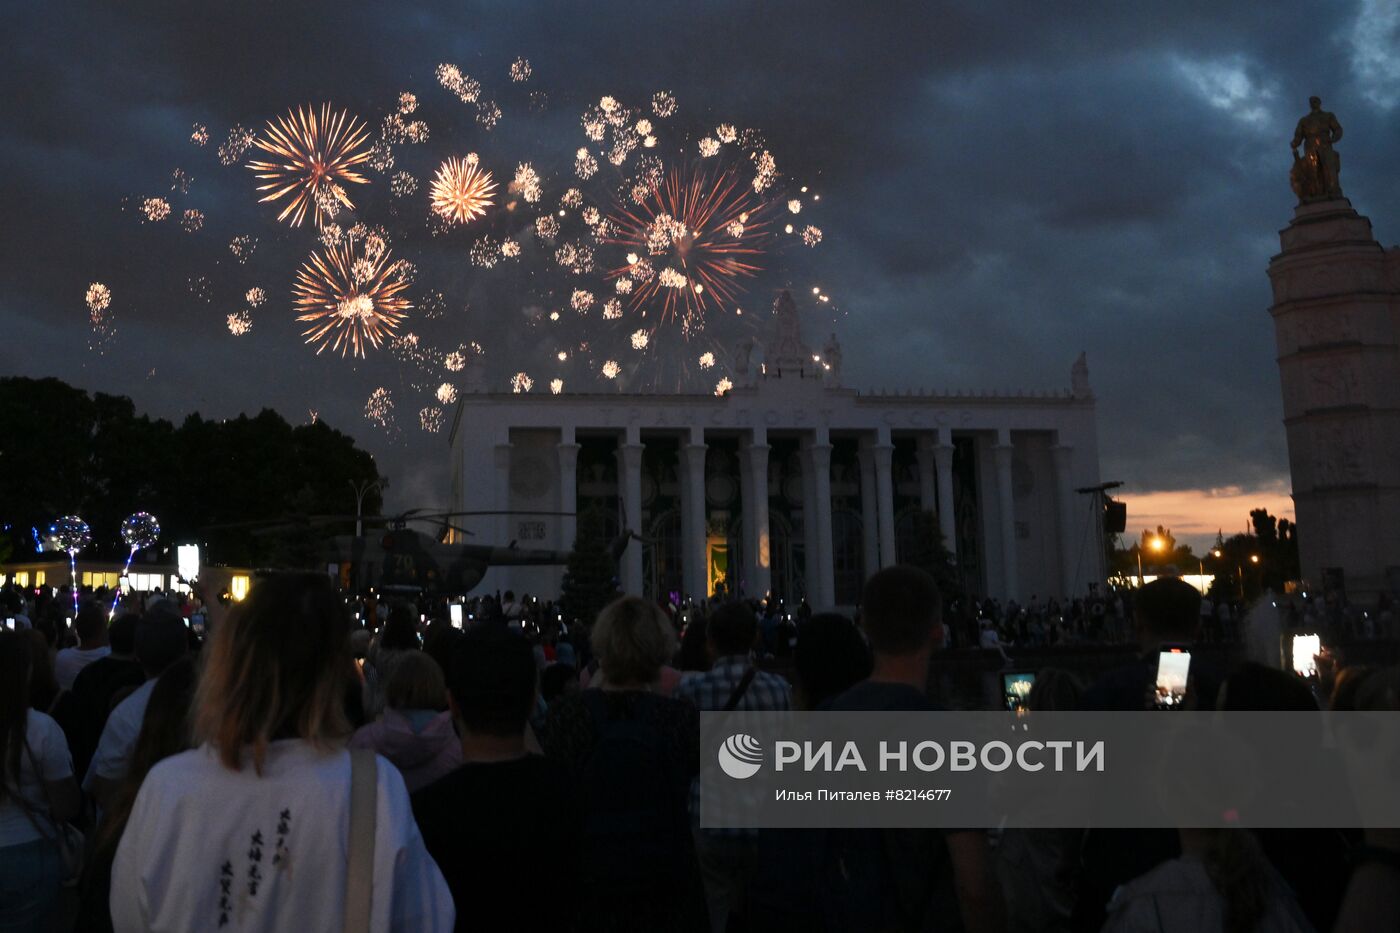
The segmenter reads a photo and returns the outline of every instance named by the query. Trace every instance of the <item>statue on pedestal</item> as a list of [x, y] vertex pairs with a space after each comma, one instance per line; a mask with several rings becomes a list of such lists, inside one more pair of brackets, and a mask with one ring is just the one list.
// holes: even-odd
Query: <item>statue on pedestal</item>
[[[1342, 127], [1333, 113], [1322, 110], [1320, 97], [1314, 96], [1309, 99], [1310, 111], [1299, 120], [1291, 144], [1294, 160], [1290, 175], [1290, 184], [1302, 203], [1342, 198], [1339, 180], [1340, 158], [1332, 146], [1343, 137]], [[1300, 145], [1304, 148], [1301, 157], [1298, 151]]]

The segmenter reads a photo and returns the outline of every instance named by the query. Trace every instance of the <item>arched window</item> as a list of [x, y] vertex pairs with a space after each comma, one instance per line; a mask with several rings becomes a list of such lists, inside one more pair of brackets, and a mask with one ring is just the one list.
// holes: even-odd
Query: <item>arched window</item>
[[848, 509], [839, 509], [832, 512], [832, 531], [834, 590], [835, 599], [838, 605], [853, 605], [858, 604], [865, 577], [862, 520], [858, 512]]
[[[679, 510], [671, 509], [660, 514], [651, 523], [645, 536], [653, 543], [646, 546], [643, 552], [644, 573], [647, 595], [654, 598], [684, 591], [682, 534], [681, 529], [681, 516]], [[633, 546], [639, 546], [639, 542], [633, 542]]]

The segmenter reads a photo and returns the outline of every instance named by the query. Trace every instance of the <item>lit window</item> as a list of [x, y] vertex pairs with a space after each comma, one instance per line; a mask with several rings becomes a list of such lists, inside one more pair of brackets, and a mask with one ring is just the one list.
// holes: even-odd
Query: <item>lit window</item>
[[40, 570], [35, 572], [35, 586], [41, 586], [45, 584], [46, 580], [46, 571]]
[[[81, 585], [84, 587], [91, 587], [93, 583], [92, 579], [93, 575], [90, 571], [84, 571], [81, 575]], [[36, 585], [41, 585], [43, 581], [38, 578], [38, 574], [36, 572]]]
[[26, 571], [19, 571], [15, 573], [15, 581], [17, 586], [21, 588], [25, 588], [29, 586], [29, 573]]
[[230, 593], [234, 601], [241, 601], [246, 597], [250, 585], [250, 581], [248, 575], [235, 575], [231, 577], [230, 586]]

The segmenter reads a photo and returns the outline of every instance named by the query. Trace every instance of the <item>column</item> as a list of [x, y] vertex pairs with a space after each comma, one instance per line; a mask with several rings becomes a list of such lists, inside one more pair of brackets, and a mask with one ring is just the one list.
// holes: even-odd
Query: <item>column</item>
[[744, 447], [745, 468], [750, 476], [748, 489], [753, 493], [744, 500], [746, 537], [745, 535], [747, 588], [746, 596], [761, 598], [771, 591], [771, 568], [770, 551], [768, 462], [770, 449], [766, 441], [766, 428], [754, 428], [751, 441]]
[[513, 445], [508, 442], [495, 444], [495, 503], [493, 508], [500, 512], [495, 517], [495, 546], [506, 547], [514, 537], [510, 527], [511, 515], [505, 514], [510, 508], [510, 470]]
[[808, 557], [809, 600], [815, 610], [833, 609], [835, 605], [834, 589], [833, 538], [831, 509], [830, 462], [832, 448], [826, 428], [818, 428], [812, 442], [806, 448], [804, 462], [812, 481], [813, 524], [815, 528], [815, 548]]
[[880, 564], [882, 568], [897, 564], [895, 529], [894, 524], [894, 504], [892, 466], [893, 445], [889, 441], [888, 431], [881, 430], [879, 441], [873, 448], [879, 526]]
[[956, 520], [954, 502], [952, 469], [954, 448], [951, 437], [951, 431], [945, 428], [939, 430], [937, 442], [933, 449], [936, 473], [937, 507], [939, 526], [946, 548], [956, 561], [957, 555]]
[[1012, 481], [1012, 468], [1014, 448], [1011, 443], [1009, 429], [999, 429], [993, 450], [996, 473], [1003, 572], [1003, 601], [1019, 597], [1019, 592], [1016, 555], [1017, 545], [1015, 532], [1014, 501]]
[[[623, 443], [618, 448], [619, 477], [624, 516], [623, 532], [632, 531], [639, 535], [643, 534], [641, 499], [641, 467], [644, 448], [637, 428], [629, 427]], [[633, 539], [628, 542], [620, 562], [620, 579], [624, 593], [640, 596], [643, 592], [643, 567], [642, 552], [643, 542]]]
[[697, 600], [708, 596], [707, 516], [705, 490], [707, 447], [704, 442], [703, 428], [693, 426], [687, 443], [683, 444], [681, 452], [682, 480], [681, 484], [683, 544], [682, 553], [684, 584], [689, 594]]
[[862, 516], [863, 572], [867, 578], [880, 568], [879, 555], [879, 531], [874, 456], [869, 442], [863, 439], [857, 453], [860, 472], [860, 493]]
[[[580, 447], [575, 441], [573, 426], [566, 426], [561, 429], [561, 440], [557, 447], [559, 478], [559, 511], [564, 512], [575, 513], [577, 509], [577, 458]], [[559, 516], [559, 548], [566, 551], [572, 550], [577, 534], [577, 516], [572, 514]]]
[[[803, 503], [802, 510], [802, 524], [804, 544], [803, 570], [805, 578], [805, 588], [802, 594], [811, 606], [816, 604], [816, 590], [819, 571], [817, 557], [818, 548], [816, 515], [815, 478], [809, 453], [812, 438], [804, 432], [800, 439], [799, 457]], [[793, 599], [799, 594], [793, 593]]]
[[1079, 571], [1080, 549], [1077, 545], [1074, 517], [1076, 495], [1073, 489], [1072, 467], [1073, 463], [1073, 447], [1057, 444], [1051, 448], [1056, 482], [1063, 589], [1063, 595], [1072, 598], [1082, 589]]

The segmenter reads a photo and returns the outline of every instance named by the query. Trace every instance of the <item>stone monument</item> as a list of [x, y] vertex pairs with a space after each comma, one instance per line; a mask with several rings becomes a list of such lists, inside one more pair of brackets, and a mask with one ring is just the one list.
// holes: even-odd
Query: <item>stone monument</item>
[[1385, 250], [1374, 238], [1369, 220], [1356, 212], [1341, 192], [1338, 157], [1331, 145], [1341, 138], [1341, 124], [1313, 98], [1310, 112], [1300, 120], [1292, 144], [1295, 151], [1290, 181], [1300, 201], [1288, 226], [1280, 232], [1282, 250], [1269, 263], [1284, 414], [1304, 580], [1314, 588], [1344, 587], [1349, 598], [1372, 601], [1400, 574], [1400, 249]]

